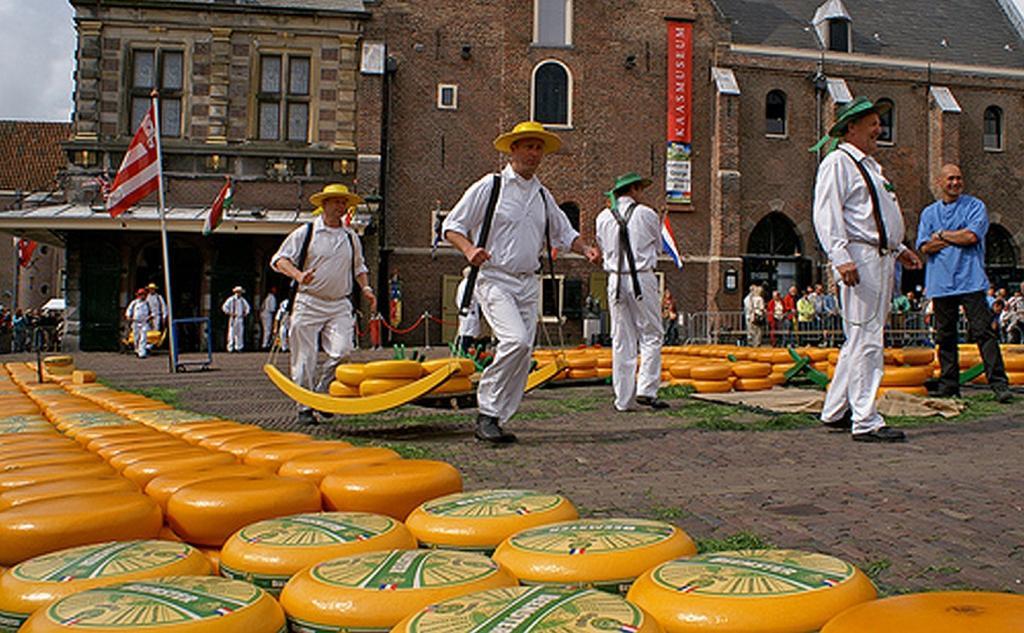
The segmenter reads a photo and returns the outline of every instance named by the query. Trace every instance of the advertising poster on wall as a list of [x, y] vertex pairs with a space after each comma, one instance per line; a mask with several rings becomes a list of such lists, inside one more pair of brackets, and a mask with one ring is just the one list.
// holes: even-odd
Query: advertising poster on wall
[[687, 22], [669, 21], [668, 26], [668, 88], [667, 111], [666, 198], [667, 203], [692, 204], [691, 187], [691, 166], [692, 48], [692, 24]]

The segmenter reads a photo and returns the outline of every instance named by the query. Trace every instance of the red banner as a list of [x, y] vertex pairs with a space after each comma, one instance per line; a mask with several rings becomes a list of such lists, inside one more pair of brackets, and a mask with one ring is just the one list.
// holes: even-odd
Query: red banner
[[668, 22], [668, 119], [667, 140], [684, 143], [691, 143], [692, 65], [693, 35], [693, 24], [686, 22]]

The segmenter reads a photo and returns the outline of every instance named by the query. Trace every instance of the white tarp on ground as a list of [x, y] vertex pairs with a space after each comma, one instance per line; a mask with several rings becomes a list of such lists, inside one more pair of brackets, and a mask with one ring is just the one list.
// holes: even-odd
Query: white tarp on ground
[[41, 310], [64, 311], [66, 308], [66, 303], [64, 298], [50, 298], [41, 308]]
[[[824, 392], [813, 390], [794, 388], [777, 388], [766, 391], [736, 392], [717, 394], [692, 394], [694, 398], [717, 403], [745, 406], [780, 413], [804, 413], [816, 415], [820, 413], [824, 402]], [[955, 417], [962, 411], [964, 404], [950, 399], [936, 398], [927, 398], [896, 392], [887, 392], [878, 402], [878, 410], [884, 416], [888, 415], [916, 417], [927, 417], [937, 415], [945, 417]]]

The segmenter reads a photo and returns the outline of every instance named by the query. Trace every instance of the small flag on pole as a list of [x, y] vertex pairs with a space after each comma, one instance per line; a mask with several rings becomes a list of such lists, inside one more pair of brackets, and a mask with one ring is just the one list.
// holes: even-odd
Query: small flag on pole
[[203, 235], [208, 236], [220, 225], [223, 219], [224, 210], [230, 208], [233, 200], [233, 188], [230, 178], [227, 178], [225, 183], [212, 204], [210, 211], [204, 222]]
[[111, 216], [115, 218], [138, 203], [148, 195], [158, 189], [161, 175], [161, 169], [158, 158], [157, 143], [157, 131], [154, 108], [152, 104], [147, 113], [143, 118], [123, 159], [106, 199], [106, 207]]
[[682, 260], [674, 235], [668, 215], [664, 214], [661, 230], [661, 235], [663, 251], [673, 260], [677, 268], [682, 268]]
[[38, 245], [36, 241], [25, 238], [16, 239], [18, 263], [23, 268], [30, 266], [32, 256]]

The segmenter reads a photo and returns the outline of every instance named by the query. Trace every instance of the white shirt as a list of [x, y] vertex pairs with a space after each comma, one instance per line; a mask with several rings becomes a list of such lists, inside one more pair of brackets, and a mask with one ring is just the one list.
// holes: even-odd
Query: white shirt
[[266, 316], [273, 316], [277, 309], [277, 300], [275, 295], [271, 293], [268, 293], [263, 300], [261, 310], [261, 315]]
[[[545, 224], [547, 220], [552, 248], [568, 250], [579, 234], [571, 225], [564, 213], [555, 203], [550, 193], [535, 177], [527, 180], [518, 175], [509, 164], [501, 172], [501, 189], [495, 210], [488, 241], [484, 248], [489, 252], [491, 257], [481, 268], [481, 275], [486, 276], [491, 270], [518, 275], [538, 271], [541, 254], [545, 248]], [[489, 174], [469, 187], [444, 221], [441, 232], [453, 231], [465, 236], [475, 244], [482, 225], [492, 186], [493, 176]]]
[[[658, 214], [652, 208], [639, 203], [633, 210], [626, 223], [631, 247], [633, 252], [637, 271], [651, 271], [656, 267], [660, 244], [660, 223]], [[596, 218], [596, 239], [603, 255], [603, 269], [610, 273], [629, 274], [628, 256], [622, 254], [622, 269], [619, 271], [620, 245], [619, 225], [609, 208], [605, 208]], [[629, 208], [635, 201], [631, 196], [619, 196], [618, 201], [618, 210], [624, 219]]]
[[833, 266], [837, 267], [853, 261], [847, 247], [852, 241], [878, 245], [879, 238], [869, 191], [863, 177], [851, 157], [841, 150], [845, 149], [857, 160], [861, 161], [871, 176], [878, 194], [880, 210], [886, 230], [889, 250], [900, 252], [904, 250], [905, 225], [898, 201], [878, 162], [850, 143], [841, 143], [838, 149], [828, 154], [819, 166], [816, 182], [813, 216], [817, 235]]
[[244, 317], [248, 315], [250, 311], [250, 305], [243, 297], [236, 295], [232, 295], [226, 299], [222, 307], [222, 311], [227, 315], [233, 318], [240, 317]]
[[765, 314], [765, 303], [762, 296], [748, 293], [743, 302], [746, 320], [749, 322], [753, 322], [757, 313]]
[[147, 294], [146, 301], [149, 307], [150, 313], [158, 321], [157, 326], [167, 317], [167, 311], [166, 302], [163, 296], [155, 292]]
[[[355, 274], [369, 273], [363, 257], [361, 242], [357, 234], [344, 226], [333, 228], [325, 225], [321, 215], [313, 220], [313, 232], [303, 270], [315, 270], [314, 282], [299, 287], [299, 292], [330, 301], [335, 301], [347, 298], [352, 294], [352, 265], [355, 264]], [[297, 265], [307, 226], [301, 226], [288, 235], [271, 261], [272, 268], [280, 258], [287, 258], [292, 264]], [[356, 251], [353, 255], [350, 242]]]
[[143, 323], [148, 321], [152, 315], [149, 304], [146, 299], [142, 299], [136, 298], [131, 301], [127, 307], [125, 314], [126, 318], [137, 323]]

